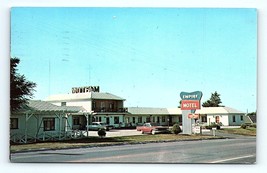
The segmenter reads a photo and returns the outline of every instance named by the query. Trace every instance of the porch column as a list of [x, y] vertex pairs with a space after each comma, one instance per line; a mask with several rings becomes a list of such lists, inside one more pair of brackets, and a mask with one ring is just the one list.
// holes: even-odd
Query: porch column
[[28, 115], [30, 114], [28, 113], [26, 113], [25, 118], [25, 132], [24, 143], [27, 143], [27, 123], [29, 119], [30, 119], [33, 114]]
[[86, 125], [87, 137], [89, 137], [89, 114], [86, 113], [85, 115], [86, 117]]

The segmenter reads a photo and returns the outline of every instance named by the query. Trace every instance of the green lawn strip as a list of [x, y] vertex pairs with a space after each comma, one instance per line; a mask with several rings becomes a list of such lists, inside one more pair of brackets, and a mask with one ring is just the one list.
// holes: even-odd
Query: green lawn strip
[[227, 128], [220, 130], [221, 132], [235, 134], [241, 135], [252, 136], [256, 136], [256, 128], [250, 127], [249, 127], [245, 129], [241, 128], [229, 128], [229, 129]]
[[76, 139], [63, 141], [49, 142], [42, 142], [30, 144], [12, 144], [10, 147], [11, 154], [13, 152], [31, 151], [36, 150], [44, 150], [53, 149], [51, 150], [60, 149], [72, 148], [89, 147], [109, 146], [111, 145], [132, 144], [146, 143], [155, 142], [181, 141], [192, 140], [198, 140], [217, 139], [221, 139], [222, 137], [215, 136], [215, 137], [211, 136], [191, 135], [184, 135], [164, 134], [159, 134], [155, 135], [142, 135], [134, 136], [112, 137], [101, 138], [97, 137], [92, 137], [81, 139]]

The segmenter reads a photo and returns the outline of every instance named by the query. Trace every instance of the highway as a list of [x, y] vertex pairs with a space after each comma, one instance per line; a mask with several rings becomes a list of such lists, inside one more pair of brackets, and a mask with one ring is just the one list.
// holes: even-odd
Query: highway
[[11, 162], [45, 163], [78, 163], [132, 163], [207, 163], [218, 164], [225, 163], [252, 164], [256, 162], [256, 137], [236, 137], [238, 138], [226, 139], [190, 141], [171, 142], [159, 143], [152, 143], [142, 144], [124, 145], [100, 147], [73, 149], [55, 150], [28, 152], [18, 153], [14, 153], [10, 155]]

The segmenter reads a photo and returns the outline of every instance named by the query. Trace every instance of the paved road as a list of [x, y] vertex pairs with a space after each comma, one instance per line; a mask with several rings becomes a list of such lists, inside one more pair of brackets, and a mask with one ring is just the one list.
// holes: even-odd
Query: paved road
[[192, 141], [158, 143], [138, 144], [132, 145], [110, 146], [106, 147], [84, 148], [79, 149], [57, 150], [49, 151], [31, 152], [11, 154], [11, 162], [70, 162], [103, 163], [256, 163], [256, 137], [239, 137], [234, 139], [220, 139], [214, 140]]

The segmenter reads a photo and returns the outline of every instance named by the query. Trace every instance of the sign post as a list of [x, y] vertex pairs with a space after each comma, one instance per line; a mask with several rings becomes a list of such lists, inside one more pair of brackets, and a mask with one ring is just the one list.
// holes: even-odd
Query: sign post
[[189, 93], [187, 92], [182, 92], [181, 91], [180, 96], [182, 100], [181, 104], [182, 116], [182, 121], [183, 119], [182, 125], [183, 129], [183, 134], [192, 134], [192, 125], [194, 122], [194, 118], [198, 118], [199, 116], [198, 114], [194, 114], [196, 110], [197, 109], [201, 109], [201, 104], [202, 92], [200, 91], [197, 91]]

